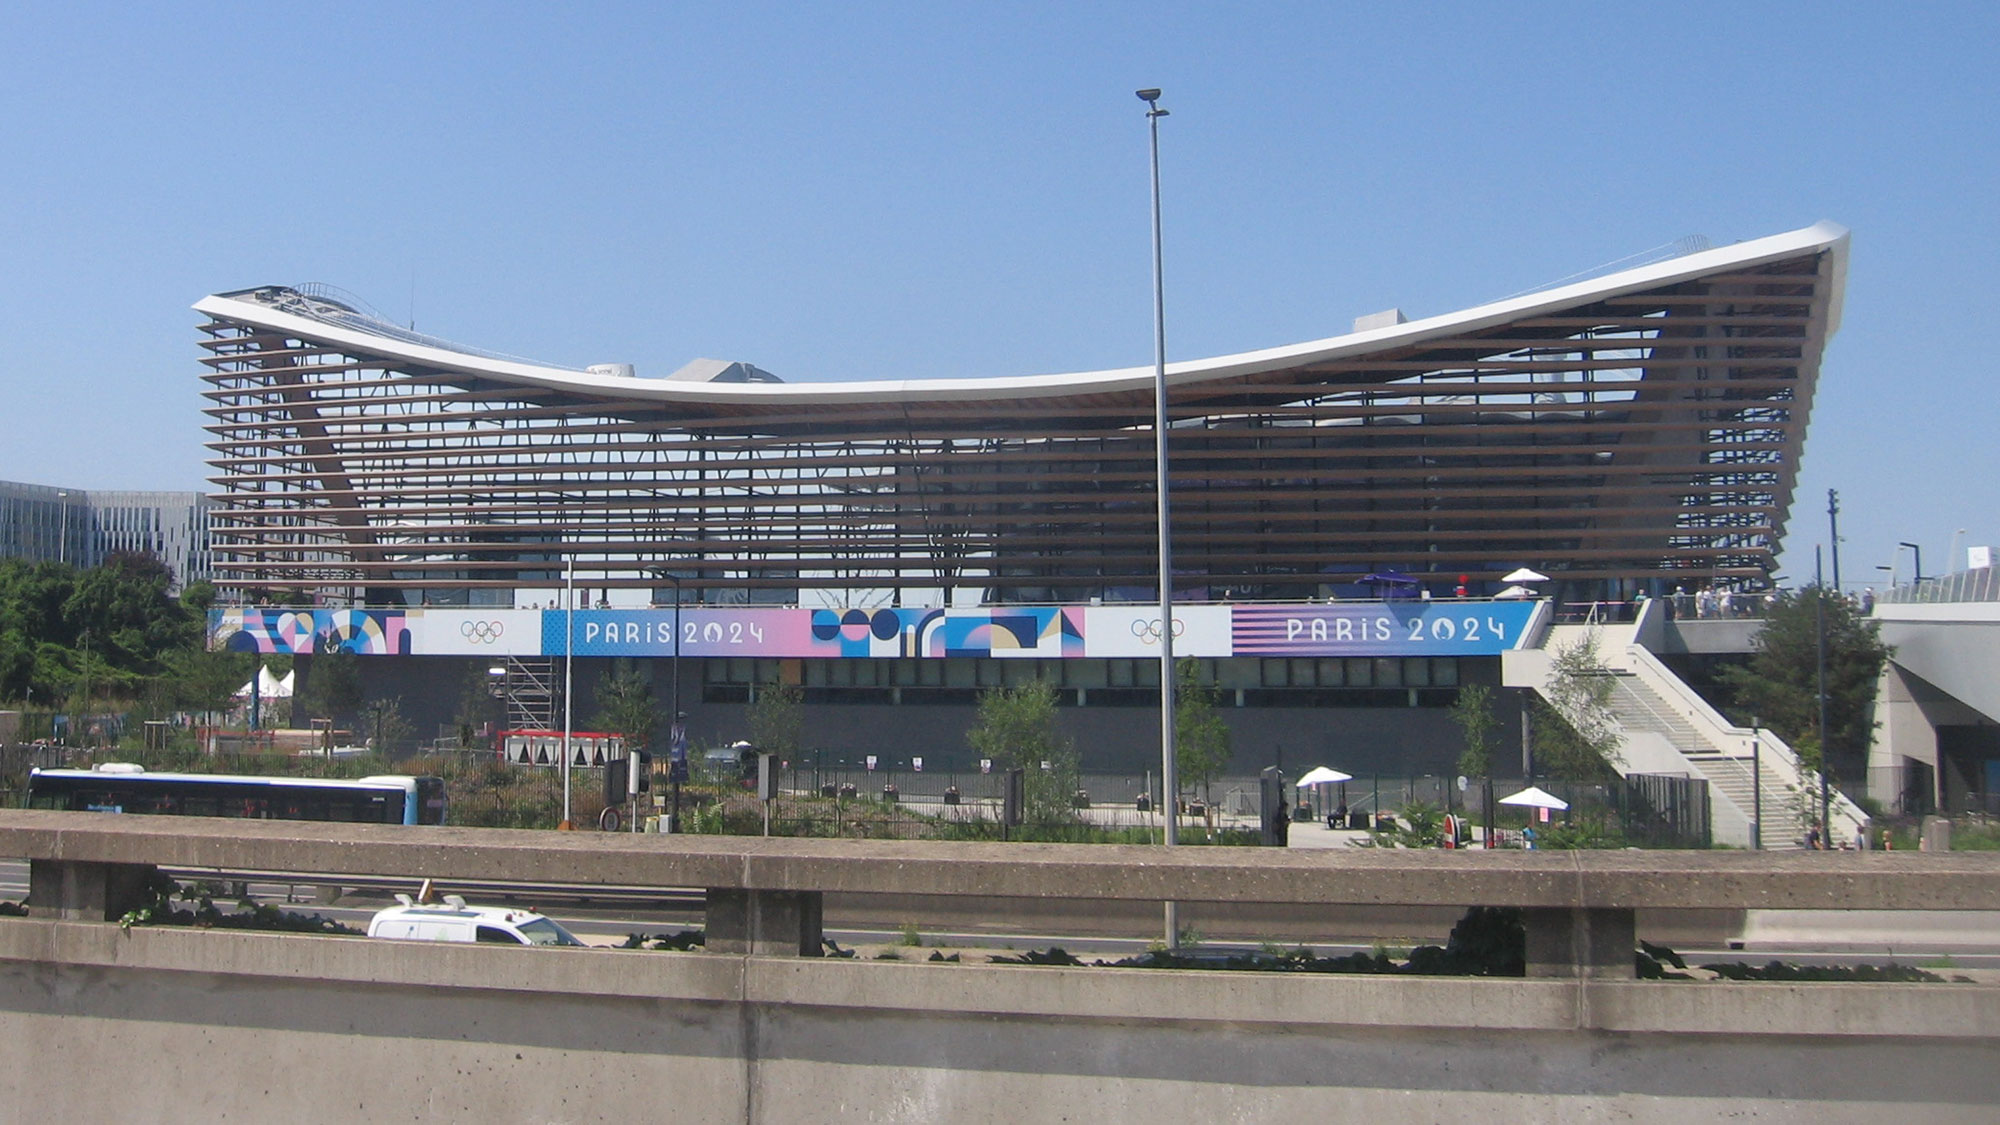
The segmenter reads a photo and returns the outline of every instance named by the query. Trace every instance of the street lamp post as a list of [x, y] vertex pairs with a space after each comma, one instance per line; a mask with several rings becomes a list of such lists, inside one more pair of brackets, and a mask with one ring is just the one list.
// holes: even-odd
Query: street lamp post
[[1825, 619], [1825, 601], [1827, 594], [1820, 571], [1820, 551], [1815, 547], [1815, 607], [1817, 720], [1819, 740], [1819, 788], [1820, 808], [1819, 823], [1821, 848], [1832, 847], [1829, 813], [1830, 798], [1827, 772], [1829, 766], [1827, 672], [1827, 645]]
[[674, 636], [671, 661], [673, 719], [669, 734], [668, 775], [672, 792], [671, 827], [678, 831], [682, 778], [685, 769], [686, 753], [685, 715], [681, 706], [680, 651], [682, 640], [681, 610], [682, 606], [682, 586], [680, 578], [661, 568], [654, 568], [653, 572], [656, 576], [672, 583], [674, 591]]
[[[1165, 335], [1158, 121], [1169, 113], [1157, 105], [1161, 90], [1149, 87], [1135, 92], [1147, 105], [1150, 139], [1153, 304], [1155, 347], [1155, 454], [1160, 624], [1160, 700], [1163, 801], [1164, 807], [1163, 844], [1171, 849], [1177, 842], [1178, 787], [1175, 757], [1175, 685], [1173, 598], [1168, 440], [1168, 390], [1165, 373]], [[1178, 947], [1177, 903], [1169, 901], [1164, 904], [1165, 941], [1168, 948]]]
[[562, 759], [561, 772], [563, 788], [563, 814], [559, 830], [573, 830], [572, 809], [572, 780], [571, 751], [573, 716], [574, 576], [575, 555], [572, 551], [567, 557], [565, 573], [564, 714], [561, 747]]
[[59, 491], [58, 495], [61, 506], [61, 520], [59, 538], [59, 562], [66, 565], [67, 561], [67, 538], [68, 516], [69, 507], [67, 501], [69, 495], [68, 491]]
[[1915, 576], [1912, 583], [1920, 585], [1923, 580], [1921, 561], [1921, 549], [1918, 544], [1910, 542], [1899, 542], [1898, 547], [1906, 547], [1912, 550], [1914, 554], [1914, 562]]

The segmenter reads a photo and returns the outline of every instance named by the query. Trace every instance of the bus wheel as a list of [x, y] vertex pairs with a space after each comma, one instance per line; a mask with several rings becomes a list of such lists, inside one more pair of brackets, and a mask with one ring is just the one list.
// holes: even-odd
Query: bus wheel
[[619, 830], [622, 817], [619, 809], [614, 806], [608, 806], [602, 810], [598, 820], [599, 829], [606, 832], [615, 832]]

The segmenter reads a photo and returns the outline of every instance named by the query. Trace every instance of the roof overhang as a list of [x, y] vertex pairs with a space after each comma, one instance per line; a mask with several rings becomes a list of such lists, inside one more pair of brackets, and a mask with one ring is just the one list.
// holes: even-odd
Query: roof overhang
[[[411, 365], [507, 382], [629, 401], [771, 407], [786, 405], [1011, 401], [1082, 395], [1151, 394], [1155, 375], [1151, 366], [1066, 374], [782, 384], [703, 383], [610, 376], [530, 362], [489, 357], [332, 324], [270, 307], [234, 294], [208, 296], [192, 307], [204, 314]], [[1352, 361], [1485, 329], [1544, 313], [1819, 252], [1831, 254], [1826, 336], [1838, 330], [1844, 289], [1849, 232], [1840, 225], [1825, 221], [1793, 231], [1709, 250], [1439, 316], [1276, 348], [1167, 364], [1166, 377], [1174, 385], [1200, 385], [1322, 363]]]

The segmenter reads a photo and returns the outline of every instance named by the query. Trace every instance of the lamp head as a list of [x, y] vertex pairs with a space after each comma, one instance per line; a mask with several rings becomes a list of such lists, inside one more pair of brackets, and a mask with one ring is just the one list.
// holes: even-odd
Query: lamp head
[[1150, 104], [1155, 102], [1161, 97], [1162, 91], [1156, 88], [1136, 90], [1136, 96], [1140, 99]]

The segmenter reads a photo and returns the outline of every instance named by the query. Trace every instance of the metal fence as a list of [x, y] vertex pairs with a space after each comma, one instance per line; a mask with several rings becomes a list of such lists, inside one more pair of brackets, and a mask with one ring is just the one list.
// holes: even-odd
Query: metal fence
[[1877, 603], [1902, 603], [1931, 604], [2000, 601], [2000, 568], [1983, 567], [1897, 586], [1877, 596]]

